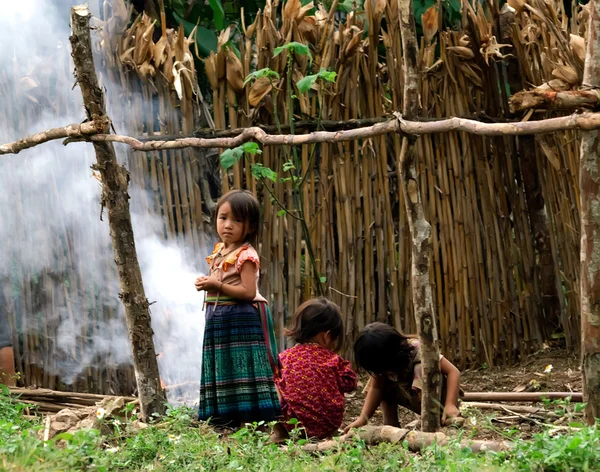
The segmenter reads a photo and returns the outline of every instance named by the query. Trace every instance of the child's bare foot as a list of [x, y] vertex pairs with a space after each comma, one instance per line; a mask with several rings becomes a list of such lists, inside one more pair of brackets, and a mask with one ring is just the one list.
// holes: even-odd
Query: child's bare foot
[[276, 423], [273, 429], [273, 431], [269, 439], [269, 442], [275, 444], [281, 444], [289, 439], [289, 435], [287, 431], [284, 426], [280, 423]]

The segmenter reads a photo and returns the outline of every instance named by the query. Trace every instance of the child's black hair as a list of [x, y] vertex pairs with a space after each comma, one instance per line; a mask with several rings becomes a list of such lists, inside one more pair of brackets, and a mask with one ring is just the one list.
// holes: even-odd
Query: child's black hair
[[343, 323], [340, 312], [339, 306], [324, 297], [320, 297], [306, 301], [297, 309], [288, 328], [284, 331], [285, 335], [298, 343], [304, 343], [308, 342], [320, 333], [329, 331], [335, 342], [334, 350], [338, 353], [341, 349], [343, 344]]
[[375, 322], [366, 326], [359, 334], [354, 344], [354, 354], [357, 365], [371, 374], [384, 374], [390, 372], [394, 372], [401, 376], [409, 374], [410, 366], [412, 360], [414, 356], [415, 347], [411, 345], [408, 341], [411, 337], [403, 334], [391, 326], [380, 322]]
[[229, 203], [233, 216], [238, 219], [244, 222], [244, 228], [246, 233], [245, 242], [248, 242], [258, 250], [258, 244], [260, 229], [260, 208], [259, 203], [255, 196], [250, 192], [246, 190], [231, 190], [221, 197], [218, 202], [214, 215], [215, 222], [222, 204]]

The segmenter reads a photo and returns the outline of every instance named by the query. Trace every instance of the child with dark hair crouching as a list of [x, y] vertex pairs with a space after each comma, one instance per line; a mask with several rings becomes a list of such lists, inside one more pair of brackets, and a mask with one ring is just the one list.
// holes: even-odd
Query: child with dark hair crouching
[[[421, 414], [422, 371], [419, 341], [414, 337], [405, 335], [387, 324], [378, 322], [367, 325], [359, 334], [354, 345], [355, 360], [358, 366], [371, 374], [368, 387], [368, 392], [360, 416], [344, 429], [346, 433], [349, 429], [365, 426], [381, 404], [384, 425], [399, 427], [398, 406], [402, 406], [418, 414]], [[443, 404], [442, 423], [459, 416], [458, 401], [460, 393], [460, 371], [444, 357], [440, 354], [440, 368], [443, 378], [442, 383], [441, 406]]]
[[345, 399], [344, 394], [353, 391], [357, 384], [356, 374], [351, 368], [350, 363], [338, 355], [343, 343], [343, 325], [339, 307], [324, 297], [307, 301], [298, 308], [285, 334], [297, 343], [294, 347], [286, 350], [279, 355], [280, 371], [275, 380], [280, 398], [283, 416], [283, 422], [276, 425], [271, 441], [278, 442], [287, 439], [289, 430], [296, 426], [289, 423], [291, 419], [296, 419], [307, 437], [323, 439], [331, 436], [337, 432], [342, 423], [345, 407]]

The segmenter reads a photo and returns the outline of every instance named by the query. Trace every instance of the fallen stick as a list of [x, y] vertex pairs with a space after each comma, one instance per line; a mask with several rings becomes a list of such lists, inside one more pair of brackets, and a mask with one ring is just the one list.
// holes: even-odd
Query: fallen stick
[[[307, 444], [301, 447], [305, 452], [323, 452], [333, 449], [350, 440], [357, 437], [369, 445], [375, 445], [381, 443], [390, 443], [394, 444], [399, 443], [406, 442], [407, 446], [410, 451], [417, 452], [428, 446], [435, 444], [444, 445], [453, 440], [442, 432], [428, 433], [393, 427], [391, 426], [366, 426], [361, 428], [336, 439]], [[501, 441], [462, 440], [459, 445], [470, 449], [474, 452], [489, 451], [495, 451], [495, 452], [507, 450], [513, 447], [512, 443]]]
[[504, 405], [496, 403], [472, 402], [461, 402], [461, 408], [472, 408], [492, 410], [505, 411], [504, 409], [507, 408], [516, 413], [533, 414], [540, 414], [552, 416], [552, 415], [557, 416], [552, 412], [550, 412], [539, 407], [524, 406], [518, 405]]
[[127, 402], [137, 401], [137, 397], [112, 395], [106, 395], [85, 393], [57, 391], [49, 389], [32, 389], [13, 387], [14, 388], [9, 388], [11, 395], [17, 395], [21, 398], [35, 397], [39, 397], [59, 399], [78, 399], [94, 401], [101, 401], [107, 398], [113, 398], [122, 397]]
[[499, 123], [488, 123], [462, 118], [450, 118], [437, 121], [406, 121], [397, 113], [397, 118], [368, 127], [337, 131], [319, 131], [306, 134], [282, 135], [270, 135], [258, 127], [246, 128], [242, 133], [234, 137], [212, 138], [185, 138], [166, 141], [162, 140], [142, 142], [130, 136], [103, 134], [88, 135], [75, 129], [68, 129], [73, 125], [44, 131], [40, 137], [34, 139], [35, 135], [0, 146], [0, 154], [16, 153], [23, 149], [54, 139], [59, 139], [69, 136], [65, 143], [78, 141], [107, 142], [123, 143], [138, 151], [149, 151], [169, 149], [180, 149], [192, 147], [203, 148], [233, 148], [250, 141], [256, 141], [266, 146], [273, 145], [295, 145], [343, 142], [370, 138], [396, 132], [407, 135], [417, 135], [453, 132], [465, 132], [482, 136], [500, 136], [541, 134], [569, 130], [581, 130], [588, 131], [600, 129], [600, 113], [587, 113], [566, 116], [535, 121]]
[[86, 407], [85, 405], [81, 405], [59, 402], [54, 403], [42, 402], [38, 402], [30, 400], [26, 400], [16, 399], [15, 402], [21, 403], [29, 405], [38, 407], [40, 412], [47, 412], [56, 413], [64, 409], [81, 409]]
[[570, 402], [582, 402], [582, 392], [466, 392], [461, 399], [465, 401], [478, 401], [482, 402], [486, 401], [503, 402], [540, 402], [544, 399], [552, 400], [559, 399], [565, 399], [570, 397]]

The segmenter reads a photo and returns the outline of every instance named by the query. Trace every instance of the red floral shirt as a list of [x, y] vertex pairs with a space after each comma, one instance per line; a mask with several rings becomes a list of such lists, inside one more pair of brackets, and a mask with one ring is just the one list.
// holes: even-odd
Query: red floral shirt
[[279, 375], [275, 380], [282, 398], [282, 409], [285, 420], [297, 419], [304, 428], [309, 437], [324, 438], [329, 437], [337, 431], [342, 423], [345, 406], [345, 400], [344, 393], [351, 392], [356, 388], [357, 382], [356, 375], [349, 362], [333, 352], [317, 344], [309, 343], [297, 345], [283, 352], [279, 356], [281, 367]]

